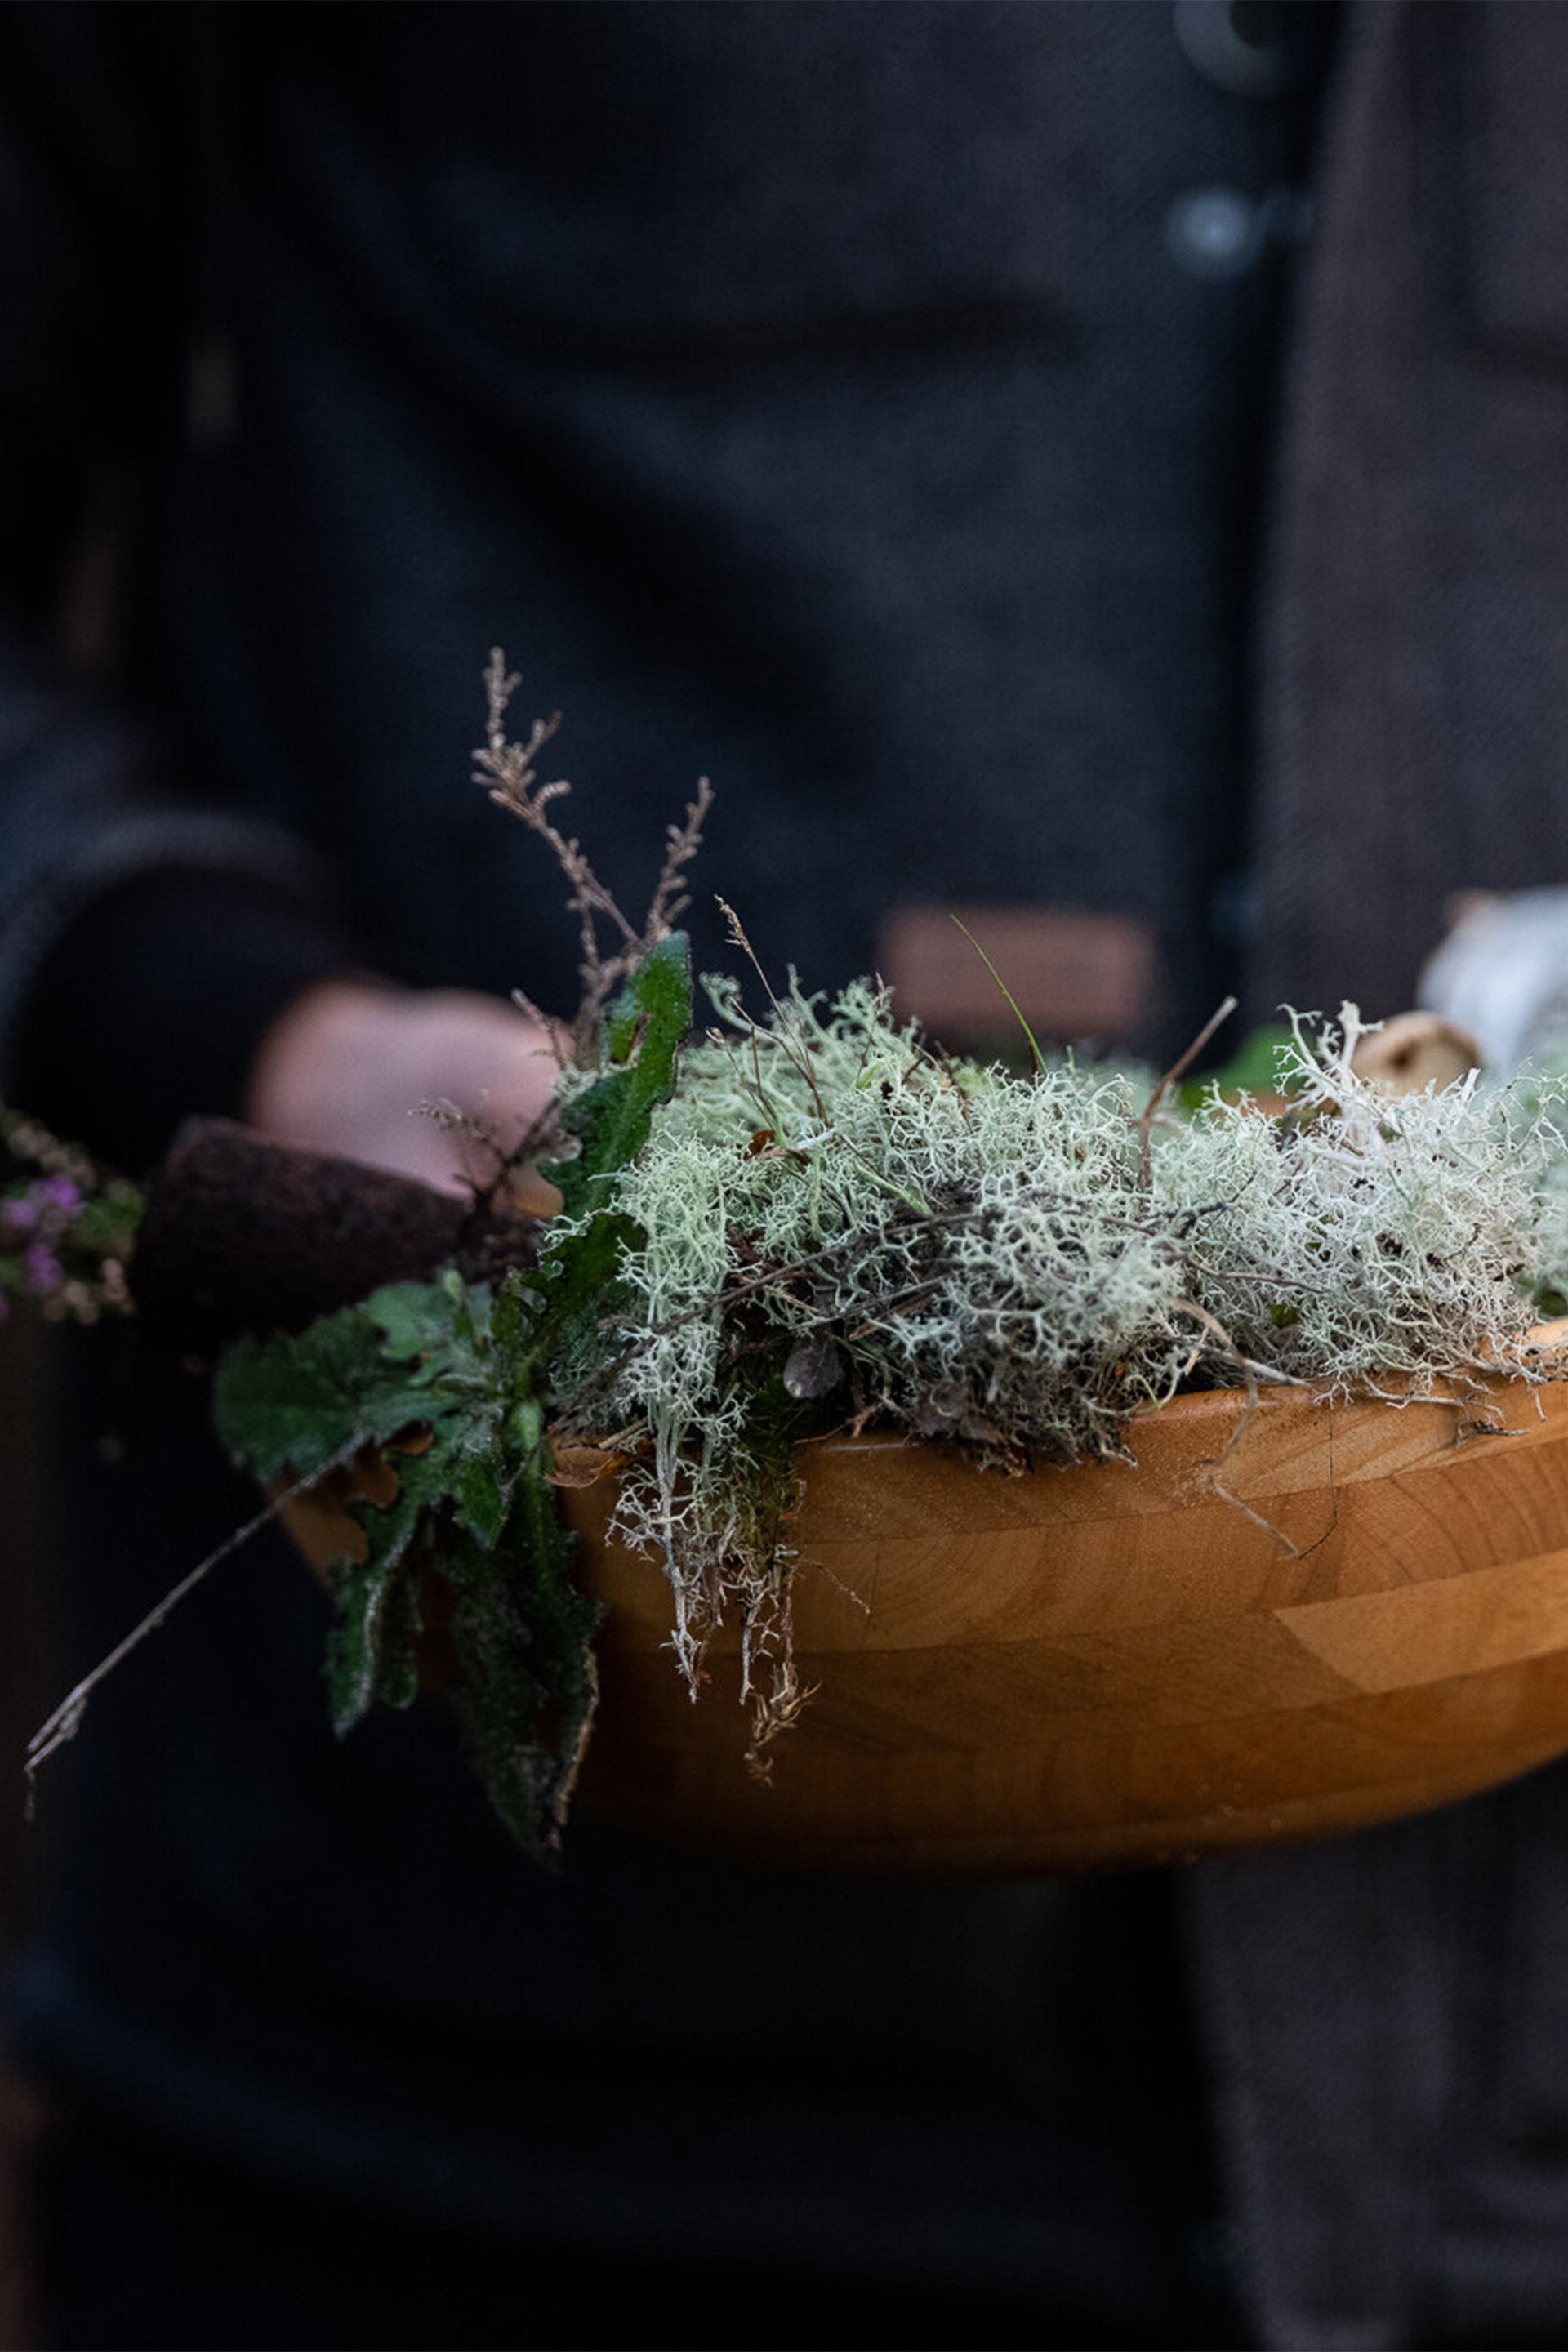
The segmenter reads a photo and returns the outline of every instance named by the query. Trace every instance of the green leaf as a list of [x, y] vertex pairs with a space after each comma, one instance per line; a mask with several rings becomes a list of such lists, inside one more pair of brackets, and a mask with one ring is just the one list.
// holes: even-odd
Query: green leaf
[[500, 1534], [510, 1499], [499, 1454], [489, 1433], [485, 1432], [481, 1442], [468, 1445], [452, 1465], [449, 1485], [458, 1524], [483, 1545], [493, 1545]]
[[423, 1505], [417, 1498], [400, 1496], [396, 1504], [371, 1514], [371, 1552], [365, 1562], [340, 1561], [330, 1580], [339, 1615], [328, 1637], [327, 1669], [333, 1728], [342, 1738], [360, 1721], [378, 1697], [397, 1707], [411, 1704], [418, 1687], [414, 1645], [418, 1630], [417, 1576], [410, 1571], [408, 1556]]
[[1244, 1040], [1233, 1057], [1220, 1069], [1206, 1076], [1187, 1080], [1179, 1089], [1179, 1100], [1184, 1108], [1199, 1109], [1215, 1087], [1225, 1097], [1284, 1091], [1285, 1084], [1282, 1057], [1293, 1042], [1292, 1030], [1279, 1024], [1256, 1029]]
[[470, 1756], [498, 1817], [535, 1861], [553, 1862], [596, 1705], [597, 1679], [591, 1644], [605, 1611], [579, 1591], [572, 1576], [573, 1540], [558, 1523], [552, 1493], [536, 1467], [521, 1482], [521, 1507], [502, 1542], [489, 1549], [467, 1538], [443, 1549], [442, 1569], [458, 1598], [452, 1632], [462, 1673], [456, 1696]]
[[332, 1721], [343, 1734], [377, 1701], [405, 1706], [416, 1693], [421, 1583], [433, 1567], [451, 1584], [459, 1677], [454, 1695], [473, 1760], [499, 1817], [535, 1859], [553, 1857], [597, 1696], [591, 1641], [604, 1612], [573, 1581], [571, 1540], [558, 1521], [544, 1433], [549, 1366], [574, 1317], [601, 1311], [632, 1226], [609, 1205], [614, 1177], [645, 1143], [654, 1111], [674, 1090], [677, 1055], [691, 1023], [688, 945], [679, 934], [663, 941], [629, 979], [605, 1022], [604, 1069], [565, 1114], [580, 1154], [548, 1171], [578, 1224], [536, 1273], [509, 1275], [495, 1295], [448, 1269], [434, 1282], [393, 1284], [296, 1336], [237, 1341], [221, 1360], [214, 1394], [218, 1429], [231, 1454], [262, 1477], [310, 1476], [365, 1442], [384, 1443], [416, 1423], [429, 1433], [425, 1452], [395, 1457], [399, 1491], [388, 1504], [351, 1506], [366, 1537], [366, 1559], [341, 1562], [331, 1578], [338, 1612], [328, 1656]]
[[339, 1453], [359, 1425], [353, 1397], [381, 1356], [376, 1335], [352, 1308], [321, 1320], [301, 1335], [265, 1340], [247, 1335], [226, 1349], [215, 1378], [214, 1408], [219, 1433], [232, 1456], [264, 1480], [275, 1478], [287, 1467], [299, 1476], [310, 1476]]
[[455, 1303], [444, 1284], [409, 1281], [383, 1286], [370, 1296], [361, 1311], [379, 1327], [383, 1334], [383, 1353], [389, 1358], [403, 1360], [420, 1357], [450, 1348], [456, 1328]]
[[218, 1432], [232, 1457], [265, 1481], [289, 1470], [297, 1477], [311, 1477], [354, 1441], [381, 1443], [410, 1426], [451, 1418], [468, 1424], [494, 1375], [488, 1360], [489, 1295], [482, 1286], [453, 1296], [442, 1283], [386, 1286], [360, 1307], [340, 1310], [295, 1335], [240, 1339], [225, 1350], [215, 1381], [215, 1414]]
[[630, 977], [606, 1020], [606, 1067], [591, 1087], [568, 1107], [563, 1123], [582, 1139], [577, 1159], [552, 1164], [544, 1172], [563, 1193], [565, 1216], [589, 1222], [552, 1243], [547, 1235], [542, 1267], [547, 1282], [530, 1361], [536, 1364], [556, 1351], [578, 1318], [601, 1308], [626, 1248], [637, 1240], [636, 1227], [608, 1206], [614, 1178], [640, 1150], [649, 1133], [653, 1113], [674, 1091], [679, 1051], [690, 1027], [692, 992], [688, 942], [683, 934], [671, 933]]
[[577, 1218], [604, 1203], [610, 1179], [636, 1155], [647, 1139], [653, 1111], [673, 1093], [677, 1055], [692, 1023], [692, 993], [689, 942], [679, 931], [661, 940], [630, 976], [605, 1019], [604, 1068], [595, 1083], [566, 1107], [563, 1124], [581, 1143], [576, 1158], [552, 1164], [543, 1171], [562, 1192], [565, 1215]]
[[365, 1533], [368, 1549], [364, 1562], [341, 1562], [331, 1580], [339, 1614], [328, 1643], [328, 1675], [333, 1727], [341, 1738], [354, 1727], [376, 1700], [402, 1708], [411, 1704], [418, 1689], [416, 1643], [421, 1628], [419, 1596], [424, 1576], [436, 1559], [435, 1535], [450, 1484], [449, 1448], [437, 1440], [426, 1454], [395, 1457], [399, 1489], [393, 1501], [380, 1507], [362, 1499], [348, 1507]]
[[356, 1441], [381, 1443], [438, 1410], [420, 1372], [386, 1358], [381, 1328], [361, 1308], [347, 1308], [319, 1320], [303, 1332], [263, 1340], [247, 1335], [225, 1350], [214, 1381], [214, 1412], [218, 1433], [232, 1458], [265, 1482], [288, 1471], [298, 1479], [314, 1476]]

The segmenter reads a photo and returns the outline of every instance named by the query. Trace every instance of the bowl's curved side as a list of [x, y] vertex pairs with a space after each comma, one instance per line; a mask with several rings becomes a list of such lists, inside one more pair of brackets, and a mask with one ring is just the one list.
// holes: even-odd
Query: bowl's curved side
[[1491, 1432], [1464, 1401], [1324, 1406], [1296, 1391], [1185, 1397], [1133, 1427], [1136, 1465], [1090, 1464], [1011, 1478], [981, 1475], [950, 1448], [842, 1438], [811, 1448], [795, 1534], [795, 1629], [802, 1679], [816, 1691], [797, 1725], [775, 1743], [767, 1786], [746, 1773], [735, 1631], [714, 1643], [700, 1705], [691, 1706], [670, 1655], [668, 1593], [658, 1570], [605, 1539], [613, 1497], [602, 1486], [568, 1496], [590, 1583], [613, 1608], [599, 1646], [605, 1698], [583, 1788], [585, 1800], [630, 1825], [759, 1860], [814, 1868], [997, 1871], [1128, 1865], [1341, 1832], [1437, 1804], [1508, 1778], [1568, 1748], [1568, 1386], [1498, 1381], [1490, 1396]]

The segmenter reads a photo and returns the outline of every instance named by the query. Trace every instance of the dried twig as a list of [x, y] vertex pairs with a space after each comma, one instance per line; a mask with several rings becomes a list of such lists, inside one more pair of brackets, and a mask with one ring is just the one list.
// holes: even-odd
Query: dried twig
[[[1220, 1469], [1238, 1449], [1259, 1408], [1259, 1382], [1293, 1386], [1286, 1375], [1245, 1355], [1217, 1318], [1195, 1302], [1184, 1299], [1175, 1302], [1179, 1310], [1194, 1318], [1220, 1344], [1231, 1361], [1239, 1367], [1245, 1376], [1247, 1404], [1220, 1454], [1205, 1465], [1208, 1490], [1279, 1543], [1288, 1558], [1300, 1558], [1300, 1549], [1285, 1531], [1241, 1498], [1219, 1477]], [[1195, 1363], [1202, 1348], [1199, 1342], [1189, 1360], [1188, 1371]]]
[[368, 1433], [360, 1432], [316, 1471], [277, 1496], [192, 1569], [69, 1693], [29, 1738], [26, 1752], [29, 1817], [34, 1804], [32, 1785], [43, 1762], [77, 1736], [91, 1696], [110, 1674], [165, 1622], [174, 1611], [209, 1574], [281, 1514], [282, 1509], [333, 1472], [349, 1465], [369, 1442]]
[[1161, 1102], [1237, 1007], [1238, 1000], [1233, 995], [1227, 996], [1175, 1063], [1158, 1080], [1139, 1119], [1140, 1156], [1140, 1183], [1146, 1192], [1152, 1180], [1152, 1129]]
[[[682, 876], [698, 851], [713, 796], [709, 780], [701, 778], [681, 824], [668, 827], [664, 859], [642, 930], [636, 929], [595, 870], [577, 839], [562, 832], [548, 811], [572, 790], [563, 778], [540, 784], [536, 765], [539, 754], [560, 729], [560, 714], [533, 723], [524, 742], [509, 739], [506, 718], [520, 678], [507, 670], [501, 650], [495, 648], [485, 672], [488, 708], [486, 742], [475, 751], [475, 779], [497, 803], [516, 816], [550, 846], [569, 885], [568, 907], [578, 917], [582, 999], [573, 1028], [572, 1062], [592, 1067], [604, 1009], [616, 988], [671, 929], [687, 904], [679, 888]], [[600, 944], [599, 920], [609, 923], [619, 942], [608, 951]], [[512, 999], [530, 1018], [546, 1018], [521, 992]], [[558, 1057], [565, 1066], [553, 1025], [548, 1024]]]
[[551, 847], [570, 887], [569, 908], [577, 916], [584, 1003], [577, 1031], [580, 1043], [596, 1027], [598, 1013], [629, 966], [626, 955], [606, 955], [599, 943], [598, 919], [607, 919], [627, 950], [637, 946], [637, 934], [592, 866], [576, 838], [564, 835], [548, 811], [572, 789], [563, 778], [540, 784], [534, 761], [559, 729], [560, 714], [533, 722], [525, 742], [510, 740], [506, 730], [507, 711], [520, 679], [507, 671], [500, 648], [493, 650], [485, 675], [488, 701], [487, 740], [475, 751], [476, 781], [488, 790], [492, 800], [528, 825]]
[[665, 858], [649, 908], [644, 934], [647, 944], [651, 946], [668, 934], [690, 903], [679, 890], [681, 876], [698, 854], [713, 796], [709, 778], [699, 778], [696, 795], [687, 808], [684, 824], [668, 827]]
[[763, 968], [734, 908], [720, 896], [715, 900], [727, 920], [731, 942], [743, 953], [755, 971], [775, 1015], [776, 1027], [772, 1035], [805, 1079], [825, 1127], [830, 1121], [808, 1050], [791, 1035], [789, 1024]]

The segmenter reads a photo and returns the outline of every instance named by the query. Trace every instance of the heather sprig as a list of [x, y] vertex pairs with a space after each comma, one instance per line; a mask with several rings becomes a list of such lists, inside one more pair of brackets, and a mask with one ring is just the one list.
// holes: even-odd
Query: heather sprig
[[131, 1312], [127, 1271], [142, 1199], [135, 1185], [100, 1167], [77, 1148], [63, 1144], [35, 1123], [0, 1109], [0, 1139], [13, 1160], [31, 1160], [42, 1172], [0, 1188], [0, 1320], [9, 1315], [11, 1299], [30, 1301], [47, 1319], [89, 1324]]

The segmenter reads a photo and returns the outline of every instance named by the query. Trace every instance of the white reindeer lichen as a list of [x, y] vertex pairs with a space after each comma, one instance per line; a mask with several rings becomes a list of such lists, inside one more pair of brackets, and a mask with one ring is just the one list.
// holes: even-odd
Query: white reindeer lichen
[[618, 1504], [623, 1535], [663, 1561], [676, 1597], [679, 1661], [694, 1685], [707, 1637], [731, 1608], [740, 1613], [761, 1741], [798, 1705], [787, 1631], [795, 1439], [825, 1419], [953, 1439], [992, 1467], [1125, 1453], [1127, 1423], [1196, 1377], [1223, 1385], [1272, 1375], [1331, 1393], [1412, 1394], [1523, 1357], [1534, 1292], [1568, 1257], [1568, 1153], [1556, 1125], [1562, 1083], [1510, 1089], [1464, 1084], [1398, 1098], [1349, 1068], [1363, 1024], [1347, 1005], [1337, 1030], [1297, 1021], [1288, 1062], [1293, 1109], [1274, 1119], [1211, 1088], [1195, 1112], [1155, 1120], [1144, 1152], [1146, 1079], [1057, 1062], [1026, 1077], [932, 1055], [871, 983], [857, 983], [827, 1004], [792, 987], [763, 1023], [748, 1017], [733, 982], [709, 982], [722, 1027], [686, 1055], [679, 1089], [618, 1188], [618, 1205], [641, 1237], [624, 1258], [619, 1304], [587, 1359], [558, 1368], [558, 1385], [585, 1425], [628, 1431], [641, 1440]]

